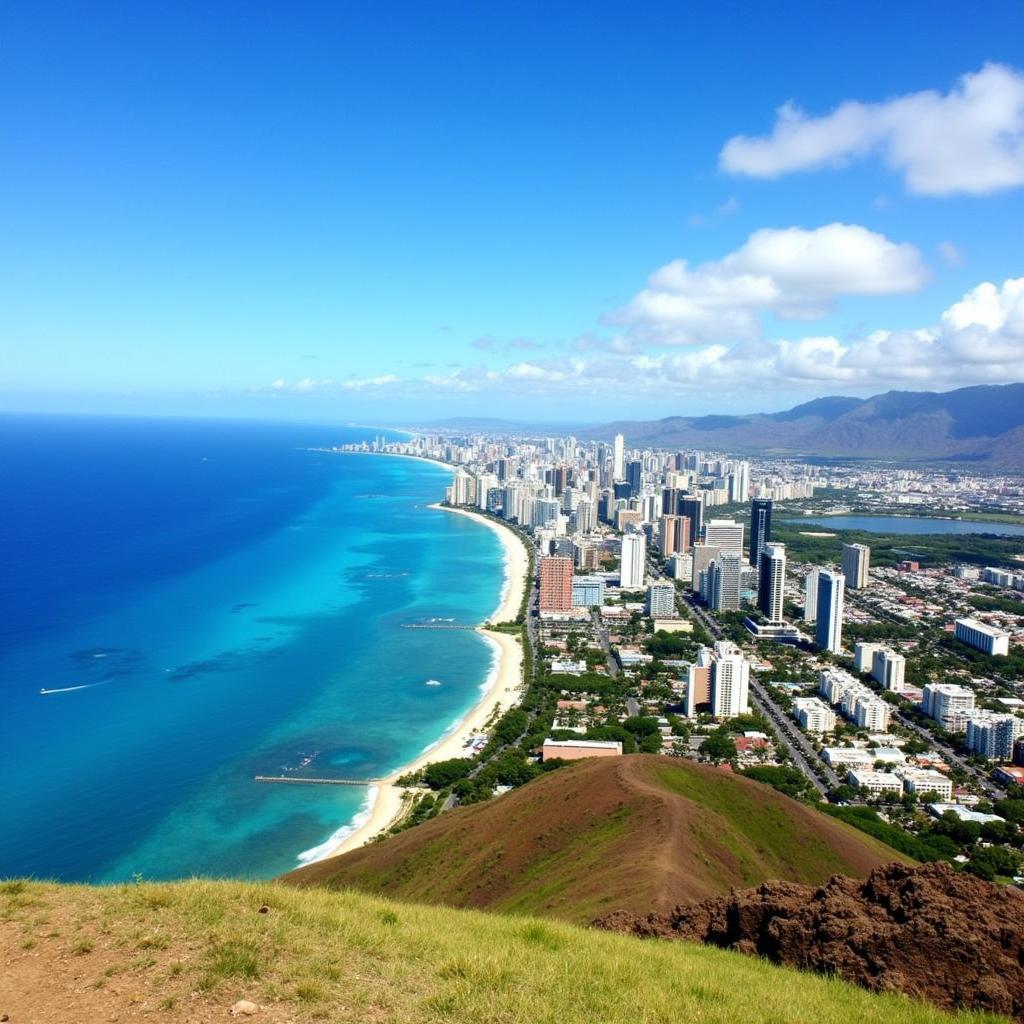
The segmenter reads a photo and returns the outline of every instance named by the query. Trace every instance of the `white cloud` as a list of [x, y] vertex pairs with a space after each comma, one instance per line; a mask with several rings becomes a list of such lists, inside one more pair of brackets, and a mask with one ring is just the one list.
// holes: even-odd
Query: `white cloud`
[[952, 267], [961, 267], [964, 263], [964, 257], [960, 248], [954, 243], [947, 240], [939, 242], [936, 247], [940, 257], [947, 266]]
[[692, 266], [680, 258], [658, 269], [650, 277], [646, 287], [625, 307], [605, 316], [605, 322], [627, 327], [636, 339], [663, 344], [696, 344], [721, 339], [750, 339], [760, 336], [760, 315], [769, 311], [788, 319], [813, 319], [825, 315], [840, 295], [878, 295], [915, 291], [928, 277], [918, 249], [907, 243], [898, 244], [859, 225], [835, 223], [812, 230], [797, 228], [759, 230], [739, 249], [720, 260]]
[[337, 381], [275, 381], [262, 391], [343, 396], [351, 393], [393, 401], [404, 397], [480, 396], [482, 401], [520, 396], [559, 402], [570, 396], [612, 406], [624, 400], [702, 393], [713, 387], [718, 395], [748, 396], [754, 381], [758, 390], [821, 392], [825, 387], [868, 391], [897, 386], [928, 389], [1024, 379], [1024, 281], [1023, 277], [998, 284], [980, 283], [941, 313], [933, 325], [911, 330], [878, 330], [850, 339], [817, 334], [774, 341], [757, 337], [729, 345], [720, 343], [644, 352], [621, 345], [587, 345], [554, 358], [517, 361], [499, 370], [479, 365], [454, 368], [446, 374], [401, 378], [391, 374]]
[[902, 174], [909, 191], [923, 195], [984, 194], [1024, 184], [1024, 74], [1004, 65], [990, 63], [973, 73], [964, 74], [950, 92], [922, 91], [876, 103], [845, 101], [829, 114], [812, 118], [789, 101], [777, 110], [777, 119], [770, 135], [758, 137], [736, 136], [728, 140], [720, 154], [720, 166], [729, 173], [771, 179], [791, 172], [843, 166], [877, 152], [892, 169]]
[[384, 374], [382, 375], [365, 378], [349, 378], [341, 382], [341, 388], [348, 391], [360, 391], [385, 387], [398, 382], [399, 378], [392, 374]]

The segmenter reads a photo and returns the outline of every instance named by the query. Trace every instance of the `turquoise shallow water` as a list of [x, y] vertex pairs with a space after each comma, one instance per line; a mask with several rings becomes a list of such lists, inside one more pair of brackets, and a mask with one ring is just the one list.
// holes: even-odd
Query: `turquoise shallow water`
[[[318, 455], [282, 445], [277, 459], [318, 460], [314, 484], [297, 486], [295, 499], [228, 551], [211, 543], [206, 553], [137, 586], [129, 573], [119, 585], [99, 584], [93, 603], [78, 601], [54, 623], [24, 629], [0, 651], [4, 796], [0, 873], [109, 881], [132, 877], [170, 878], [196, 874], [268, 876], [296, 866], [298, 855], [323, 843], [359, 813], [367, 797], [366, 788], [257, 785], [252, 776], [289, 771], [369, 779], [394, 769], [435, 741], [475, 703], [491, 667], [492, 651], [476, 633], [404, 629], [402, 624], [440, 618], [475, 624], [497, 605], [503, 578], [501, 545], [488, 528], [427, 506], [440, 498], [449, 476], [445, 469], [410, 460], [360, 455]], [[88, 687], [42, 697], [38, 688]], [[184, 522], [179, 541], [185, 545], [196, 531]], [[263, 443], [258, 434], [236, 443]], [[268, 500], [256, 488], [250, 502]]]

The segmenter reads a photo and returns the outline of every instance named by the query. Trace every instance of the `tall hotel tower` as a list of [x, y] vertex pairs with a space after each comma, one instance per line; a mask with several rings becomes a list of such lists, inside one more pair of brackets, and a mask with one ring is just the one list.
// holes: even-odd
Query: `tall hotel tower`
[[758, 587], [758, 607], [771, 623], [783, 622], [784, 592], [786, 565], [786, 554], [785, 545], [780, 543], [768, 543], [763, 546], [760, 557]]
[[772, 499], [755, 498], [752, 503], [749, 535], [750, 543], [749, 560], [750, 564], [755, 566], [759, 565], [759, 559], [764, 546], [771, 539], [771, 522], [773, 503]]
[[845, 577], [840, 573], [828, 570], [821, 570], [818, 575], [816, 642], [818, 648], [836, 653], [840, 652], [842, 641], [842, 626], [844, 603]]

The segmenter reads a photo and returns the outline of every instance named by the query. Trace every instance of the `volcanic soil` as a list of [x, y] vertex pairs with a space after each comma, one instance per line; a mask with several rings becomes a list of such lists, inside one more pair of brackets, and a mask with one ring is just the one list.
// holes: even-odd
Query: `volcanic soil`
[[772, 962], [834, 975], [876, 991], [899, 991], [948, 1009], [963, 1008], [1005, 1014], [1024, 1021], [1024, 898], [1012, 888], [994, 885], [940, 862], [914, 868], [895, 864], [873, 870], [865, 882], [836, 876], [819, 888], [774, 880], [757, 888], [645, 916], [617, 912], [596, 922], [599, 926], [639, 936], [697, 941], [766, 958]]
[[588, 922], [603, 913], [621, 909], [636, 914], [657, 912], [775, 879], [818, 885], [835, 873], [863, 878], [876, 866], [904, 858], [883, 844], [766, 786], [719, 769], [652, 755], [587, 759], [542, 776], [523, 787], [488, 802], [455, 809], [401, 834], [283, 876], [290, 885], [350, 888], [414, 901], [547, 915]]

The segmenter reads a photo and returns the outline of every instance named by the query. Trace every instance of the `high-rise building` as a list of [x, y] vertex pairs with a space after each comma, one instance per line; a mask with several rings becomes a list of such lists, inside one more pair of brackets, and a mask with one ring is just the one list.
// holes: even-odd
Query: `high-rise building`
[[694, 543], [702, 537], [703, 523], [703, 498], [699, 495], [688, 494], [680, 496], [678, 501], [677, 510], [679, 515], [687, 517], [690, 521], [691, 539]]
[[659, 519], [658, 536], [659, 550], [663, 557], [667, 558], [678, 552], [683, 553], [687, 552], [690, 546], [689, 521], [686, 517], [682, 517], [675, 515], [664, 515]]
[[869, 577], [870, 547], [862, 544], [844, 544], [842, 552], [842, 571], [848, 587], [852, 589], [861, 589], [867, 586]]
[[857, 672], [865, 673], [871, 673], [873, 669], [873, 662], [874, 656], [877, 651], [882, 649], [882, 644], [876, 642], [862, 641], [857, 641], [854, 647], [854, 667]]
[[739, 611], [741, 599], [741, 583], [742, 557], [739, 553], [722, 551], [716, 557], [707, 570], [705, 600], [714, 611]]
[[688, 718], [693, 718], [700, 712], [711, 713], [713, 704], [712, 670], [712, 658], [710, 649], [702, 647], [694, 663], [688, 665], [686, 669], [686, 684], [685, 713]]
[[714, 546], [701, 543], [693, 544], [692, 553], [692, 591], [699, 593], [703, 593], [701, 582], [711, 563], [720, 552], [720, 549]]
[[450, 505], [468, 505], [476, 503], [477, 483], [475, 476], [460, 468], [456, 472], [451, 485], [446, 492], [446, 499]]
[[845, 580], [842, 574], [828, 570], [820, 570], [818, 577], [818, 592], [816, 642], [818, 648], [836, 653], [841, 652], [844, 602]]
[[626, 479], [629, 485], [630, 495], [632, 497], [639, 495], [642, 489], [643, 463], [637, 460], [627, 462], [626, 471]]
[[489, 473], [482, 473], [478, 478], [477, 482], [476, 505], [481, 509], [486, 509], [488, 506], [488, 495], [491, 489], [496, 488], [498, 484], [496, 475]]
[[986, 758], [1007, 761], [1013, 757], [1015, 743], [1024, 733], [1024, 720], [1008, 713], [997, 713], [990, 711], [973, 711], [968, 718], [965, 741], [967, 749]]
[[541, 557], [539, 564], [539, 608], [541, 612], [568, 612], [573, 606], [573, 561], [570, 557], [554, 556]]
[[712, 519], [705, 526], [705, 533], [704, 540], [706, 544], [717, 546], [723, 551], [742, 554], [744, 525], [733, 520], [717, 519]]
[[572, 583], [572, 603], [574, 607], [601, 607], [604, 601], [605, 589], [605, 579], [600, 576], [574, 576]]
[[752, 501], [750, 524], [750, 540], [749, 561], [751, 565], [758, 565], [761, 552], [764, 546], [771, 538], [771, 523], [773, 503], [772, 499], [762, 498], [756, 498]]
[[590, 500], [584, 499], [580, 499], [577, 503], [575, 509], [575, 527], [577, 532], [586, 533], [593, 531], [596, 525], [595, 518], [595, 506]]
[[966, 715], [974, 710], [976, 696], [973, 690], [958, 684], [927, 683], [923, 688], [922, 709], [928, 716], [942, 724], [948, 731], [957, 732], [966, 727]]
[[750, 480], [750, 469], [749, 462], [737, 462], [731, 475], [730, 502], [744, 503], [748, 500]]
[[675, 601], [675, 588], [672, 583], [664, 582], [656, 582], [648, 586], [646, 597], [646, 614], [652, 618], [671, 618], [676, 614]]
[[[719, 641], [715, 643], [712, 676], [712, 713], [718, 718], [730, 718], [746, 713], [748, 709], [748, 694], [750, 665], [736, 646], [729, 641]], [[740, 556], [735, 556], [738, 562]]]
[[905, 656], [883, 648], [875, 651], [873, 655], [871, 672], [876, 681], [888, 691], [898, 691], [903, 688], [905, 676]]
[[620, 588], [635, 590], [643, 587], [645, 576], [646, 538], [644, 534], [639, 532], [627, 532], [622, 536], [620, 567]]
[[768, 542], [762, 547], [758, 575], [758, 609], [773, 623], [783, 622], [784, 593], [786, 564], [786, 550], [784, 544]]
[[820, 570], [813, 567], [804, 578], [804, 611], [803, 618], [806, 623], [816, 623], [817, 613], [818, 577]]
[[624, 438], [622, 434], [616, 434], [614, 438], [613, 447], [613, 481], [621, 481], [625, 479]]

